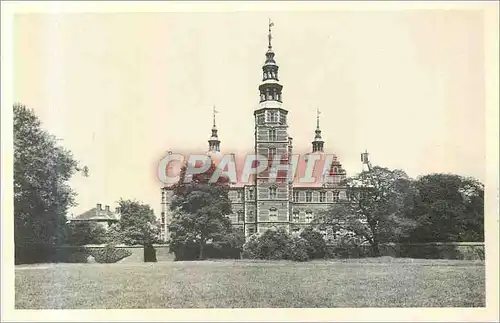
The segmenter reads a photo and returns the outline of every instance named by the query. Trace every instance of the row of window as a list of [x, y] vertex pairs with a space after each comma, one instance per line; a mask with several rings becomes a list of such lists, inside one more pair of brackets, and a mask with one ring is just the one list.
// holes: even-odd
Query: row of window
[[[277, 187], [273, 186], [268, 189], [268, 199], [277, 199]], [[313, 191], [305, 191], [305, 202], [313, 202]], [[298, 191], [293, 191], [293, 202], [299, 202], [302, 192]], [[339, 202], [340, 191], [332, 191], [332, 197], [333, 202]], [[326, 191], [319, 191], [319, 202], [326, 202]], [[253, 201], [254, 197], [254, 190], [248, 190], [248, 199]], [[237, 199], [243, 199], [243, 191], [237, 191]]]
[[281, 93], [278, 92], [276, 88], [268, 89], [270, 88], [266, 89], [265, 93], [261, 93], [261, 101], [270, 100], [282, 101], [281, 98], [282, 98]]
[[[275, 220], [278, 215], [278, 209], [273, 207], [268, 210], [269, 219], [271, 220]], [[314, 218], [313, 211], [309, 210], [308, 210], [306, 211], [305, 212], [305, 222], [308, 223], [312, 222], [313, 218]], [[299, 210], [295, 210], [293, 211], [292, 220], [294, 222], [299, 222], [300, 216], [300, 212]], [[242, 210], [238, 210], [237, 213], [237, 221], [240, 222], [244, 222], [244, 211]], [[249, 210], [248, 213], [248, 221], [254, 221], [253, 214], [254, 216], [253, 210]]]
[[[257, 116], [257, 124], [260, 125], [264, 124], [266, 122], [270, 122], [275, 123], [280, 122], [278, 123], [285, 124], [286, 122], [286, 116], [285, 114], [281, 114], [280, 111], [270, 110], [265, 112], [265, 114]], [[265, 99], [265, 95], [264, 94], [260, 95]]]
[[[313, 198], [313, 192], [311, 191], [306, 191], [305, 194], [305, 202], [312, 202]], [[299, 202], [300, 200], [300, 196], [302, 195], [300, 191], [294, 191], [293, 194], [293, 202]], [[326, 202], [326, 193], [328, 193], [324, 191], [320, 191], [319, 194], [319, 202]], [[338, 202], [340, 193], [339, 191], [332, 191], [333, 198], [333, 202]]]
[[263, 73], [264, 79], [267, 79], [272, 78], [277, 79], [278, 75], [277, 76], [277, 71], [270, 70], [272, 71], [267, 71]]

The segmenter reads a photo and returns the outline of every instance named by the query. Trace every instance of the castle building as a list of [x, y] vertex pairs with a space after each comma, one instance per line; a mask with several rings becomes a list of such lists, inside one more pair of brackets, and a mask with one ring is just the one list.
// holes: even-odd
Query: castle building
[[[296, 180], [288, 180], [286, 172], [271, 168], [255, 175], [250, 183], [233, 183], [230, 189], [229, 196], [232, 202], [233, 213], [230, 217], [232, 224], [243, 229], [247, 237], [257, 232], [262, 232], [269, 229], [283, 229], [289, 232], [299, 232], [311, 222], [317, 212], [326, 209], [333, 204], [346, 200], [346, 190], [340, 184], [347, 174], [334, 154], [329, 154], [334, 156], [329, 163], [328, 171], [318, 175], [325, 179], [309, 183], [302, 183]], [[262, 67], [262, 81], [258, 88], [259, 92], [259, 104], [254, 112], [255, 131], [254, 139], [255, 155], [267, 156], [270, 163], [274, 160], [274, 156], [280, 156], [280, 164], [288, 165], [292, 162], [289, 157], [293, 154], [292, 138], [289, 134], [288, 127], [288, 110], [283, 106], [282, 86], [279, 80], [279, 67], [276, 61], [272, 45], [271, 23], [269, 24], [268, 48], [265, 54], [265, 61]], [[299, 158], [297, 167], [298, 171], [305, 168], [307, 157], [311, 157], [321, 160], [325, 160], [325, 147], [320, 126], [320, 113], [318, 109], [316, 127], [310, 151], [305, 159]], [[169, 236], [167, 227], [171, 216], [170, 203], [173, 193], [171, 186], [166, 186], [161, 189], [162, 199], [162, 209], [161, 218], [163, 239], [167, 240]], [[208, 155], [220, 154], [220, 141], [215, 121], [215, 109], [211, 136], [208, 141], [209, 145]]]

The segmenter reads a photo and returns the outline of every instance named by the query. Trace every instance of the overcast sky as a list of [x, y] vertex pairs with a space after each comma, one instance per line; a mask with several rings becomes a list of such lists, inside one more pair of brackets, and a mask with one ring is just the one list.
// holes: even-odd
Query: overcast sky
[[46, 129], [62, 139], [61, 143], [73, 152], [76, 158], [90, 169], [90, 177], [75, 176], [71, 183], [78, 194], [76, 214], [99, 203], [113, 205], [120, 198], [135, 198], [150, 204], [159, 212], [161, 183], [155, 178], [157, 164], [167, 150], [186, 149], [196, 151], [207, 149], [212, 121], [212, 104], [218, 108], [217, 121], [222, 150], [228, 152], [253, 152], [253, 110], [258, 107], [258, 88], [267, 45], [267, 25], [269, 15], [275, 23], [273, 44], [283, 87], [283, 107], [289, 111], [289, 133], [294, 139], [295, 153], [310, 152], [315, 128], [317, 107], [322, 111], [321, 122], [326, 151], [336, 153], [349, 175], [361, 170], [359, 153], [368, 149], [373, 164], [402, 169], [413, 177], [432, 172], [452, 172], [484, 180], [485, 154], [484, 132], [485, 106], [484, 90], [483, 23], [481, 11], [432, 11], [320, 12], [153, 13], [95, 14], [26, 14], [17, 16], [14, 22], [14, 99], [34, 109]]

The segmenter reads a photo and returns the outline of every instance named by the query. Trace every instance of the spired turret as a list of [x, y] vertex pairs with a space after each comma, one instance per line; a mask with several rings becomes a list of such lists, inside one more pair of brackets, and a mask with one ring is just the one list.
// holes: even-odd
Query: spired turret
[[275, 54], [272, 48], [272, 40], [271, 27], [275, 25], [270, 21], [269, 25], [268, 42], [269, 40], [268, 49], [266, 53], [266, 59], [264, 65], [262, 66], [263, 74], [262, 83], [259, 87], [260, 95], [260, 102], [273, 101], [282, 102], [282, 90], [283, 86], [279, 84], [278, 71], [279, 68], [274, 58]]
[[220, 141], [218, 137], [218, 131], [216, 126], [215, 115], [219, 112], [215, 109], [215, 105], [213, 108], [213, 125], [211, 130], [212, 132], [211, 136], [208, 141], [209, 145], [209, 149], [208, 151], [212, 153], [216, 152], [220, 152]]
[[315, 137], [313, 142], [312, 140], [312, 151], [313, 153], [318, 152], [323, 152], [324, 150], [324, 142], [322, 139], [320, 127], [320, 121], [319, 117], [321, 113], [319, 109], [317, 109], [317, 126], [315, 132]]

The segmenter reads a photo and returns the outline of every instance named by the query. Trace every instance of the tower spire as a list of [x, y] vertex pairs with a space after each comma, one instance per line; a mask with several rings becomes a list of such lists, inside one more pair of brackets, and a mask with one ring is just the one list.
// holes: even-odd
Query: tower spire
[[215, 116], [218, 112], [216, 109], [215, 104], [213, 107], [213, 126], [211, 130], [212, 132], [211, 136], [208, 141], [209, 145], [209, 152], [219, 152], [220, 150], [220, 141], [218, 137], [218, 131], [216, 125]]
[[321, 113], [318, 107], [317, 110], [317, 130], [321, 129], [320, 128], [320, 118], [319, 116]]
[[215, 104], [213, 107], [213, 128], [216, 128], [216, 125], [215, 116], [218, 111], [216, 109]]
[[274, 58], [275, 54], [272, 48], [272, 32], [271, 28], [274, 24], [269, 17], [268, 28], [268, 49], [266, 53], [266, 59], [264, 64], [262, 68], [263, 72], [263, 77], [262, 79], [263, 83], [259, 86], [260, 98], [260, 103], [268, 101], [275, 101], [281, 104], [282, 100], [281, 94], [282, 90], [282, 86], [279, 82], [278, 73], [278, 66]]
[[322, 139], [320, 125], [320, 116], [321, 112], [318, 107], [317, 112], [317, 127], [315, 131], [315, 137], [313, 143], [312, 141], [313, 150], [311, 151], [316, 152], [323, 152], [324, 141]]

